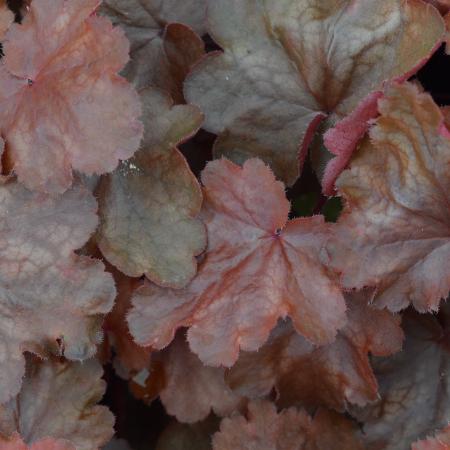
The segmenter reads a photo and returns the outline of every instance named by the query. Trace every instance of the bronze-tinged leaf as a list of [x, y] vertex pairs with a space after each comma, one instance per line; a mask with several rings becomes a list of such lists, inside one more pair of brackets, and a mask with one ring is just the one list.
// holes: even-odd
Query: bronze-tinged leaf
[[305, 411], [292, 408], [283, 410], [278, 414], [275, 406], [267, 401], [256, 401], [249, 404], [247, 416], [236, 416], [222, 420], [220, 431], [213, 436], [213, 450], [318, 450], [364, 450], [354, 426], [349, 420], [338, 414], [321, 409], [311, 418]]
[[116, 74], [128, 61], [129, 44], [121, 30], [112, 26], [109, 20], [95, 15], [99, 0], [34, 0], [22, 24], [13, 24], [5, 36], [4, 45], [5, 56], [0, 63], [0, 126], [2, 135], [6, 142], [13, 167], [20, 181], [31, 189], [54, 193], [63, 193], [72, 184], [72, 168], [86, 174], [111, 172], [120, 161], [129, 158], [137, 149], [142, 136], [142, 124], [138, 121], [141, 111], [138, 97], [132, 86]]
[[436, 429], [446, 427], [450, 421], [450, 372], [449, 331], [448, 326], [449, 310], [446, 304], [446, 318], [447, 324], [443, 327], [434, 315], [420, 315], [411, 311], [404, 314], [403, 323], [406, 335], [404, 350], [389, 358], [374, 358], [372, 362], [375, 374], [379, 382], [380, 400], [363, 408], [356, 408], [351, 412], [363, 425], [363, 431], [368, 450], [410, 450], [413, 442], [435, 433]]
[[104, 316], [112, 308], [115, 295], [113, 278], [104, 271], [104, 266], [100, 261], [75, 254], [74, 250], [83, 246], [97, 226], [96, 205], [94, 197], [78, 184], [58, 197], [30, 192], [16, 182], [10, 182], [0, 186], [0, 404], [6, 401], [19, 392], [24, 369], [23, 351], [28, 351], [44, 356], [51, 354], [63, 355], [70, 360], [83, 360], [92, 356], [96, 351], [96, 347], [101, 340], [101, 324]]
[[58, 443], [63, 440], [72, 445], [56, 447], [54, 449], [96, 450], [109, 441], [113, 434], [114, 417], [106, 407], [97, 405], [105, 392], [105, 382], [101, 379], [103, 372], [100, 364], [94, 359], [78, 363], [54, 360], [43, 361], [30, 357], [27, 361], [27, 368], [22, 388], [16, 397], [0, 407], [0, 450], [5, 440], [12, 439], [19, 442], [18, 432], [26, 445], [17, 449], [43, 450], [52, 449], [43, 445], [44, 438], [50, 438]]
[[197, 263], [195, 256], [201, 253], [206, 245], [206, 231], [198, 216], [203, 201], [200, 186], [181, 153], [175, 146], [196, 132], [202, 123], [203, 117], [198, 108], [188, 105], [173, 105], [169, 97], [156, 89], [148, 88], [140, 92], [144, 108], [145, 134], [141, 148], [133, 158], [121, 164], [115, 172], [102, 180], [98, 191], [100, 223], [97, 238], [99, 248], [108, 261], [128, 276], [139, 277], [144, 274], [151, 280], [159, 285], [180, 288], [186, 285], [196, 273]]
[[190, 350], [187, 342], [183, 333], [179, 333], [175, 339], [167, 349], [163, 351], [160, 357], [163, 365], [167, 383], [160, 394], [160, 398], [167, 412], [176, 417], [179, 422], [192, 423], [206, 419], [211, 411], [220, 416], [225, 416], [236, 410], [241, 402], [241, 398], [229, 389], [224, 380], [224, 369], [205, 366]]
[[204, 45], [197, 33], [204, 34], [205, 28], [206, 0], [104, 0], [100, 11], [108, 16], [114, 24], [122, 26], [130, 42], [130, 61], [123, 72], [124, 76], [138, 88], [143, 88], [150, 85], [158, 87], [170, 93], [176, 103], [183, 103], [182, 82], [191, 68], [204, 54]]
[[238, 394], [253, 398], [267, 395], [274, 386], [277, 391], [277, 404], [282, 407], [293, 406], [302, 406], [314, 409], [321, 405], [344, 411], [348, 402], [362, 406], [378, 399], [378, 385], [369, 362], [368, 355], [387, 356], [400, 350], [402, 346], [403, 334], [400, 324], [400, 318], [386, 311], [375, 310], [367, 304], [369, 297], [367, 293], [347, 294], [348, 322], [338, 333], [335, 342], [325, 346], [317, 347], [298, 334], [289, 322], [282, 322], [275, 328], [266, 344], [256, 352], [241, 354], [238, 361], [226, 375], [226, 379], [231, 388]]
[[325, 192], [332, 191], [334, 180], [346, 164], [357, 142], [369, 125], [367, 120], [361, 122], [361, 117], [368, 119], [376, 114], [377, 94], [388, 80], [405, 79], [421, 66], [442, 41], [445, 28], [442, 18], [435, 8], [419, 0], [324, 0], [210, 0], [208, 8], [209, 32], [225, 52], [210, 54], [196, 66], [186, 81], [185, 92], [188, 102], [199, 105], [206, 116], [205, 129], [220, 135], [215, 145], [215, 156], [223, 155], [239, 163], [250, 157], [257, 156], [269, 163], [277, 175], [290, 185], [296, 180], [310, 141], [318, 124], [326, 116], [328, 128], [350, 115], [350, 122], [328, 138], [328, 149], [338, 158], [326, 172], [322, 181]]
[[128, 277], [115, 270], [110, 269], [114, 277], [117, 291], [117, 296], [112, 311], [105, 318], [103, 326], [106, 338], [104, 342], [107, 351], [112, 347], [114, 356], [113, 365], [117, 374], [124, 379], [129, 379], [141, 371], [149, 367], [151, 358], [151, 349], [139, 346], [134, 341], [129, 331], [126, 316], [131, 306], [131, 297], [133, 292], [141, 283], [139, 279]]
[[335, 229], [335, 238], [328, 247], [332, 266], [342, 274], [343, 285], [347, 288], [376, 287], [375, 305], [397, 311], [411, 304], [421, 312], [438, 310], [440, 299], [447, 296], [450, 288], [450, 199], [450, 141], [448, 132], [443, 125], [443, 115], [430, 96], [421, 92], [415, 85], [405, 84], [391, 87], [383, 100], [379, 102], [381, 116], [351, 163], [351, 168], [340, 176], [337, 185], [345, 200], [345, 208]]
[[202, 214], [208, 233], [208, 250], [193, 281], [183, 290], [164, 289], [147, 283], [137, 291], [133, 299], [133, 308], [128, 317], [131, 333], [139, 344], [161, 349], [170, 343], [177, 328], [188, 325], [188, 339], [191, 348], [205, 364], [231, 366], [236, 360], [240, 348], [249, 351], [258, 349], [266, 340], [280, 317], [290, 316], [298, 332], [315, 343], [324, 344], [334, 341], [337, 330], [345, 324], [345, 302], [335, 276], [320, 261], [319, 256], [329, 236], [330, 227], [321, 216], [317, 216], [287, 221], [290, 206], [285, 197], [283, 184], [277, 181], [271, 171], [260, 159], [249, 159], [242, 168], [225, 159], [209, 162], [202, 175], [204, 199]]

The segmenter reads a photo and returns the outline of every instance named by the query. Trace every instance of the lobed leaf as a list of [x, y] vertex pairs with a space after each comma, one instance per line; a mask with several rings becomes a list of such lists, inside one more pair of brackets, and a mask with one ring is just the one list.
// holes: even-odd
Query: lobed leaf
[[99, 248], [110, 263], [129, 276], [138, 277], [144, 274], [151, 280], [159, 285], [179, 288], [185, 286], [196, 273], [197, 265], [195, 256], [202, 252], [206, 245], [205, 229], [198, 217], [202, 201], [200, 186], [181, 153], [177, 150], [176, 145], [197, 131], [203, 118], [197, 107], [186, 105], [173, 106], [169, 98], [158, 90], [149, 88], [142, 91], [141, 96], [143, 101], [146, 130], [142, 146], [133, 159], [121, 164], [118, 170], [102, 179], [98, 193], [100, 206], [100, 227], [97, 234]]
[[[56, 360], [42, 361], [29, 357], [27, 361], [27, 370], [20, 393], [14, 398], [0, 407], [0, 449], [3, 444], [2, 440], [12, 440], [18, 444], [10, 449], [49, 450], [53, 447], [46, 447], [51, 441], [45, 442], [48, 437], [55, 441], [55, 449], [95, 450], [106, 443], [113, 435], [114, 417], [105, 406], [96, 405], [104, 394], [105, 384], [102, 378], [102, 368], [94, 358], [82, 363], [63, 362]], [[21, 444], [21, 438], [26, 444]]]
[[189, 70], [204, 54], [204, 46], [202, 41], [196, 33], [203, 34], [205, 29], [206, 0], [105, 0], [101, 9], [114, 23], [122, 26], [131, 44], [130, 61], [123, 73], [137, 88], [143, 88], [150, 85], [158, 87], [170, 93], [173, 99], [178, 103], [183, 103], [182, 83]]
[[109, 21], [94, 14], [100, 0], [34, 0], [22, 24], [12, 24], [5, 38], [4, 47], [5, 56], [0, 64], [0, 129], [8, 147], [9, 156], [20, 181], [31, 189], [55, 193], [63, 193], [72, 184], [72, 168], [86, 174], [111, 172], [117, 165], [119, 160], [129, 159], [138, 147], [142, 134], [142, 126], [138, 119], [140, 112], [139, 100], [133, 88], [122, 78], [115, 74], [128, 60], [128, 43], [122, 31], [113, 27]]
[[186, 82], [185, 94], [188, 102], [199, 105], [206, 115], [205, 129], [220, 135], [215, 144], [215, 156], [223, 155], [239, 163], [252, 156], [258, 156], [270, 164], [276, 174], [290, 185], [297, 179], [310, 141], [318, 124], [326, 117], [328, 128], [350, 115], [350, 122], [334, 136], [330, 136], [328, 147], [338, 158], [326, 172], [323, 186], [328, 195], [332, 189], [335, 178], [346, 164], [358, 140], [368, 127], [367, 119], [376, 114], [375, 101], [384, 83], [393, 79], [406, 78], [421, 66], [442, 41], [444, 30], [443, 20], [435, 9], [419, 0], [356, 1], [342, 0], [311, 1], [307, 0], [210, 0], [208, 11], [209, 32], [225, 52], [209, 55], [196, 67]]
[[96, 203], [92, 195], [78, 184], [57, 198], [44, 194], [30, 192], [17, 183], [12, 182], [0, 186], [0, 403], [7, 401], [19, 391], [24, 370], [23, 351], [29, 351], [45, 357], [52, 353], [62, 355], [71, 360], [81, 360], [92, 357], [101, 338], [101, 323], [104, 315], [112, 308], [115, 292], [112, 277], [104, 272], [104, 265], [99, 261], [74, 254], [73, 250], [82, 247], [97, 226]]
[[335, 229], [336, 239], [330, 243], [328, 249], [333, 267], [341, 272], [343, 285], [347, 288], [370, 286], [376, 286], [374, 301], [377, 306], [397, 311], [411, 304], [419, 311], [437, 311], [441, 297], [446, 297], [450, 289], [450, 268], [447, 262], [450, 257], [450, 178], [448, 170], [450, 166], [450, 141], [443, 123], [443, 115], [429, 95], [423, 93], [414, 85], [406, 84], [391, 87], [379, 104], [381, 115], [370, 134], [370, 139], [365, 140], [351, 164], [351, 169], [346, 171], [340, 176], [337, 185], [347, 203]]
[[[389, 358], [377, 358], [373, 360], [374, 371], [379, 383], [380, 398], [377, 402], [362, 409], [355, 409], [351, 412], [360, 422], [364, 423], [363, 430], [368, 450], [409, 450], [413, 442], [434, 432], [436, 428], [446, 427], [450, 420], [449, 382], [450, 378], [450, 355], [448, 345], [448, 325], [443, 327], [436, 318], [430, 315], [407, 314], [402, 318], [406, 336], [404, 350]], [[445, 316], [448, 318], [448, 308]]]
[[274, 330], [267, 343], [257, 352], [241, 354], [238, 361], [227, 374], [226, 379], [231, 388], [238, 394], [252, 398], [267, 395], [275, 385], [277, 392], [277, 404], [283, 407], [297, 405], [313, 408], [325, 406], [344, 411], [348, 402], [362, 406], [378, 399], [378, 385], [369, 362], [368, 355], [386, 356], [401, 350], [403, 335], [399, 318], [386, 311], [373, 310], [367, 303], [368, 297], [367, 293], [347, 294], [348, 322], [338, 333], [335, 342], [318, 348], [297, 333], [290, 322], [282, 322]]
[[167, 382], [160, 394], [161, 400], [167, 412], [176, 417], [179, 422], [192, 423], [206, 419], [212, 409], [217, 416], [225, 416], [233, 412], [239, 405], [241, 398], [230, 390], [224, 382], [224, 369], [205, 366], [190, 350], [184, 336], [180, 333], [167, 349], [163, 351], [161, 358]]
[[275, 406], [267, 401], [256, 401], [249, 404], [247, 417], [237, 416], [223, 419], [221, 424], [220, 431], [213, 436], [213, 450], [305, 450], [309, 449], [320, 450], [363, 450], [363, 446], [357, 436], [355, 430], [350, 421], [339, 415], [325, 410], [319, 410], [312, 419], [305, 411], [292, 408], [277, 413]]
[[181, 290], [174, 290], [159, 288], [148, 283], [138, 290], [133, 299], [133, 308], [128, 317], [131, 333], [139, 344], [161, 349], [168, 345], [173, 338], [176, 328], [189, 326], [188, 338], [191, 348], [205, 364], [230, 366], [236, 361], [239, 349], [256, 350], [264, 343], [279, 317], [290, 316], [298, 332], [315, 343], [323, 344], [333, 341], [337, 330], [345, 324], [345, 302], [334, 276], [319, 260], [319, 255], [329, 235], [329, 227], [320, 216], [286, 221], [290, 206], [284, 195], [283, 185], [276, 181], [271, 171], [261, 160], [253, 159], [246, 162], [242, 168], [227, 160], [223, 159], [209, 163], [202, 175], [204, 198], [202, 217], [206, 225], [208, 236], [208, 250], [196, 276], [189, 286]]

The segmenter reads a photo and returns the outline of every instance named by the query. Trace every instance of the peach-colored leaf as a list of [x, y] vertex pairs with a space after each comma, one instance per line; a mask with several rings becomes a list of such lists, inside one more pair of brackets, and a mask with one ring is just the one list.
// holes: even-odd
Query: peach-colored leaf
[[101, 8], [101, 12], [107, 15], [113, 23], [122, 26], [130, 42], [130, 61], [122, 74], [136, 86], [140, 89], [149, 85], [156, 86], [170, 93], [173, 99], [178, 103], [183, 103], [182, 83], [188, 71], [204, 54], [204, 45], [197, 33], [204, 34], [205, 27], [206, 0], [105, 0]]
[[[412, 442], [435, 432], [436, 428], [444, 428], [450, 421], [450, 354], [448, 345], [449, 327], [443, 327], [433, 315], [420, 315], [409, 310], [403, 318], [406, 339], [403, 351], [389, 358], [374, 358], [372, 362], [375, 374], [379, 382], [380, 400], [363, 408], [354, 408], [351, 413], [364, 425], [363, 430], [368, 450], [410, 450]], [[450, 317], [447, 304], [447, 313], [444, 322]]]
[[176, 148], [177, 144], [197, 131], [202, 122], [203, 116], [196, 107], [185, 105], [174, 106], [168, 97], [155, 89], [147, 88], [142, 93], [146, 129], [142, 147], [132, 159], [121, 164], [115, 172], [102, 180], [99, 191], [100, 215], [100, 226], [97, 236], [99, 248], [110, 263], [129, 276], [138, 277], [144, 274], [151, 280], [160, 285], [180, 288], [186, 285], [196, 273], [197, 263], [195, 257], [204, 250], [206, 243], [205, 228], [197, 216], [200, 211], [202, 199], [200, 187], [182, 155]]
[[347, 202], [336, 228], [336, 238], [328, 248], [334, 268], [342, 272], [343, 286], [358, 288], [369, 285], [377, 288], [374, 300], [376, 305], [398, 311], [411, 303], [420, 311], [438, 310], [440, 299], [447, 296], [450, 288], [450, 234], [450, 140], [443, 131], [443, 115], [428, 94], [421, 93], [415, 85], [406, 84], [391, 87], [379, 104], [381, 115], [370, 134], [371, 140], [366, 139], [351, 164], [351, 169], [344, 172], [336, 184]]
[[78, 450], [94, 450], [107, 443], [113, 434], [114, 417], [105, 406], [96, 405], [101, 399], [105, 390], [105, 384], [102, 378], [102, 369], [99, 363], [93, 359], [81, 363], [61, 362], [57, 360], [41, 361], [36, 358], [30, 357], [27, 361], [26, 375], [20, 393], [14, 398], [0, 407], [0, 436], [7, 438], [18, 432], [26, 444], [30, 446], [30, 450], [43, 449], [41, 440], [47, 437], [69, 441]]
[[63, 440], [55, 440], [51, 438], [45, 438], [36, 442], [30, 446], [26, 445], [19, 434], [16, 431], [10, 438], [6, 438], [0, 435], [0, 450], [76, 450], [74, 446], [70, 442]]
[[368, 359], [368, 353], [379, 356], [391, 355], [401, 349], [403, 337], [399, 318], [386, 311], [375, 310], [367, 305], [368, 295], [363, 293], [347, 295], [348, 323], [338, 333], [335, 342], [326, 346], [316, 347], [295, 332], [290, 322], [280, 323], [267, 342], [258, 352], [241, 354], [238, 361], [227, 374], [227, 382], [234, 391], [248, 397], [265, 396], [275, 386], [278, 392], [277, 403], [283, 407], [297, 405], [315, 408], [319, 406], [327, 406], [343, 411], [348, 402], [362, 406], [378, 399], [378, 386]]
[[[220, 134], [215, 146], [215, 155], [224, 155], [238, 162], [253, 156], [259, 156], [271, 165], [277, 175], [291, 185], [297, 178], [308, 144], [320, 119], [326, 116], [331, 126], [366, 103], [368, 96], [381, 89], [385, 81], [407, 76], [425, 61], [443, 39], [444, 25], [438, 11], [419, 0], [387, 0], [383, 1], [363, 0], [321, 1], [299, 0], [262, 1], [254, 0], [210, 0], [208, 10], [210, 33], [225, 52], [209, 55], [196, 66], [186, 82], [185, 94], [188, 102], [200, 105], [206, 116], [205, 129]], [[348, 159], [351, 151], [340, 147], [339, 151]], [[347, 140], [352, 147], [360, 132]]]
[[236, 416], [222, 420], [220, 431], [213, 436], [213, 450], [307, 450], [311, 449], [318, 450], [364, 450], [362, 445], [356, 434], [355, 428], [351, 422], [338, 414], [324, 410], [319, 410], [312, 419], [305, 411], [292, 408], [283, 410], [278, 414], [275, 406], [267, 401], [256, 401], [249, 404], [247, 416]]
[[114, 284], [111, 276], [105, 272], [102, 262], [90, 258], [75, 255], [73, 251], [83, 246], [97, 226], [96, 203], [92, 195], [81, 186], [76, 185], [59, 197], [54, 198], [46, 194], [30, 192], [15, 181], [0, 186], [0, 404], [19, 392], [24, 367], [23, 350], [45, 356], [51, 353], [64, 354], [68, 359], [83, 360], [93, 355], [101, 338], [100, 328], [103, 316], [112, 308], [115, 292]]
[[234, 394], [227, 386], [224, 380], [224, 369], [205, 366], [190, 350], [184, 335], [180, 333], [166, 350], [162, 352], [161, 358], [166, 376], [167, 384], [160, 394], [161, 400], [168, 413], [175, 416], [179, 422], [193, 423], [205, 419], [212, 409], [217, 416], [227, 416], [236, 409], [240, 402], [240, 397]]
[[279, 317], [290, 316], [297, 331], [313, 342], [323, 344], [333, 341], [337, 330], [345, 324], [345, 302], [335, 277], [319, 260], [319, 255], [329, 235], [329, 227], [320, 216], [287, 221], [290, 204], [285, 197], [283, 184], [276, 181], [272, 171], [259, 159], [248, 160], [242, 168], [227, 160], [222, 159], [209, 163], [202, 175], [204, 187], [204, 206], [202, 212], [208, 235], [208, 250], [197, 275], [187, 288], [180, 290], [163, 289], [148, 283], [138, 290], [133, 299], [134, 306], [129, 316], [130, 331], [138, 343], [161, 349], [171, 342], [176, 328], [189, 325], [188, 338], [191, 348], [205, 364], [231, 366], [237, 359], [239, 349], [256, 350], [264, 343]]
[[132, 86], [116, 74], [128, 60], [128, 42], [121, 30], [113, 27], [109, 21], [94, 14], [99, 0], [34, 0], [22, 24], [12, 24], [5, 38], [4, 47], [5, 56], [0, 66], [0, 122], [2, 134], [7, 144], [14, 169], [20, 181], [30, 188], [43, 191], [61, 193], [72, 184], [72, 168], [87, 174], [110, 172], [117, 166], [119, 160], [129, 158], [138, 147], [142, 134], [142, 126], [138, 119], [140, 112], [139, 99]]
[[417, 442], [412, 445], [412, 450], [450, 450], [450, 425], [446, 427], [446, 428], [439, 432], [433, 437], [428, 438]]

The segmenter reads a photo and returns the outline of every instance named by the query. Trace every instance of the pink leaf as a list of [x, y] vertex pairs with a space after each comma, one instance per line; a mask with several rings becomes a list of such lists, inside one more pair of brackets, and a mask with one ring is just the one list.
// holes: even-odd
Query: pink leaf
[[2, 369], [0, 375], [0, 404], [19, 392], [24, 366], [22, 352], [29, 351], [44, 356], [51, 354], [63, 355], [70, 360], [81, 360], [92, 357], [101, 338], [101, 318], [112, 308], [115, 292], [112, 277], [104, 272], [104, 266], [100, 261], [74, 254], [74, 250], [84, 245], [96, 227], [97, 222], [95, 198], [78, 184], [57, 198], [47, 195], [28, 191], [18, 183], [11, 182], [0, 186], [0, 364]]
[[122, 78], [115, 74], [128, 61], [128, 43], [121, 30], [113, 28], [109, 21], [94, 14], [99, 0], [34, 0], [22, 24], [13, 24], [6, 36], [4, 46], [5, 55], [0, 68], [0, 118], [2, 134], [7, 144], [10, 158], [20, 181], [29, 188], [42, 191], [60, 193], [65, 191], [72, 183], [72, 168], [87, 174], [110, 172], [117, 166], [119, 160], [129, 158], [138, 147], [142, 134], [142, 126], [138, 119], [140, 112], [139, 100], [133, 88]]
[[205, 364], [230, 366], [236, 361], [239, 349], [256, 350], [264, 343], [279, 317], [290, 316], [297, 331], [313, 342], [322, 344], [332, 342], [338, 329], [345, 324], [345, 303], [334, 275], [319, 261], [319, 255], [329, 235], [329, 225], [319, 216], [288, 221], [289, 203], [285, 198], [283, 185], [276, 181], [271, 171], [262, 161], [255, 159], [247, 161], [242, 168], [223, 159], [208, 164], [202, 175], [205, 201], [202, 213], [208, 232], [208, 251], [196, 277], [187, 288], [178, 291], [158, 288], [148, 284], [138, 290], [133, 300], [133, 308], [129, 316], [130, 330], [138, 343], [162, 349], [172, 340], [175, 330], [182, 326], [189, 326], [188, 339], [192, 349]]
[[312, 419], [305, 411], [292, 408], [277, 413], [275, 406], [267, 401], [256, 401], [249, 404], [247, 417], [239, 416], [223, 419], [221, 424], [220, 431], [213, 436], [213, 450], [270, 450], [307, 450], [311, 449], [318, 450], [364, 450], [362, 445], [351, 422], [339, 415], [325, 410], [319, 410]]

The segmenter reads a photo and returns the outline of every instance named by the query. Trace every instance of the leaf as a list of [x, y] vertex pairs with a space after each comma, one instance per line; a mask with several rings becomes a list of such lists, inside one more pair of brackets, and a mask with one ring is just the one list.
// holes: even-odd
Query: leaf
[[174, 341], [161, 355], [162, 362], [166, 376], [167, 384], [160, 394], [160, 398], [167, 412], [176, 417], [179, 422], [192, 423], [205, 419], [212, 409], [217, 416], [224, 416], [233, 412], [238, 406], [241, 399], [228, 388], [224, 380], [224, 369], [205, 366], [190, 350], [183, 334], [178, 334]]
[[439, 432], [433, 437], [428, 438], [417, 442], [412, 445], [412, 450], [450, 450], [450, 425], [443, 430]]
[[6, 35], [4, 46], [5, 56], [0, 67], [0, 117], [1, 131], [7, 145], [14, 169], [20, 181], [31, 189], [55, 193], [63, 193], [72, 184], [72, 168], [86, 174], [111, 172], [117, 165], [119, 160], [129, 158], [138, 147], [142, 134], [142, 125], [137, 119], [140, 115], [139, 100], [133, 88], [122, 78], [115, 74], [128, 60], [128, 43], [121, 30], [112, 27], [108, 19], [97, 17], [94, 12], [99, 0], [34, 0], [22, 24], [13, 24]]
[[[444, 328], [434, 316], [413, 314], [408, 312], [403, 319], [406, 339], [403, 351], [389, 358], [377, 358], [373, 360], [374, 371], [379, 382], [380, 400], [362, 409], [356, 409], [352, 412], [364, 425], [363, 429], [368, 450], [409, 450], [413, 441], [432, 433], [438, 428], [447, 426], [450, 420], [450, 394], [449, 390], [450, 374], [450, 355], [448, 345], [448, 325]], [[447, 321], [449, 316], [447, 308]]]
[[347, 288], [353, 287], [376, 286], [377, 290], [374, 301], [378, 307], [387, 307], [395, 312], [411, 304], [419, 311], [434, 311], [438, 309], [440, 299], [447, 296], [450, 288], [450, 267], [446, 262], [450, 257], [450, 179], [448, 169], [450, 162], [450, 142], [442, 127], [443, 116], [429, 95], [422, 93], [412, 84], [390, 87], [380, 105], [381, 116], [370, 134], [371, 140], [366, 139], [351, 164], [351, 169], [344, 172], [340, 177], [337, 184], [346, 201], [345, 209], [339, 220], [335, 232], [336, 238], [328, 247], [333, 267], [341, 272], [343, 285]]
[[[252, 156], [259, 156], [269, 163], [277, 175], [290, 185], [297, 179], [310, 141], [320, 121], [327, 116], [331, 126], [351, 114], [354, 120], [370, 111], [369, 118], [374, 112], [373, 101], [387, 80], [406, 78], [422, 65], [443, 39], [444, 28], [443, 21], [435, 9], [419, 0], [388, 0], [381, 2], [370, 0], [330, 0], [322, 1], [296, 0], [269, 1], [247, 0], [211, 0], [208, 9], [209, 32], [225, 52], [210, 54], [195, 68], [186, 82], [185, 94], [188, 102], [199, 105], [206, 116], [205, 129], [220, 135], [215, 144], [215, 156], [224, 155], [239, 163]], [[338, 163], [343, 168], [363, 130], [358, 122], [353, 136], [347, 136], [348, 145], [329, 148], [346, 160]]]
[[103, 317], [112, 307], [115, 294], [114, 284], [111, 276], [105, 273], [103, 264], [95, 259], [74, 255], [73, 250], [82, 247], [97, 226], [96, 204], [92, 195], [78, 184], [57, 198], [28, 191], [17, 182], [0, 186], [0, 391], [0, 403], [7, 401], [19, 391], [24, 368], [23, 351], [29, 351], [45, 357], [50, 354], [62, 354], [70, 360], [83, 360], [92, 356], [101, 338], [100, 328]]
[[378, 399], [378, 385], [369, 362], [368, 353], [382, 357], [401, 350], [403, 335], [399, 318], [386, 311], [375, 310], [367, 305], [368, 297], [367, 293], [347, 294], [348, 322], [338, 333], [335, 342], [326, 346], [316, 347], [301, 336], [296, 333], [290, 322], [281, 322], [273, 332], [267, 343], [258, 352], [241, 354], [238, 361], [227, 374], [226, 381], [237, 394], [253, 398], [263, 396], [269, 393], [274, 385], [277, 390], [277, 404], [283, 407], [298, 405], [313, 408], [325, 406], [344, 411], [348, 403], [363, 405]]
[[444, 15], [448, 13], [450, 9], [450, 0], [424, 0], [427, 2], [431, 4], [440, 11], [442, 15]]
[[133, 308], [128, 317], [131, 333], [139, 344], [161, 349], [169, 344], [177, 327], [189, 326], [188, 339], [191, 348], [205, 364], [231, 366], [237, 359], [239, 348], [249, 351], [257, 349], [264, 343], [279, 317], [290, 316], [298, 332], [315, 343], [325, 344], [333, 341], [337, 330], [345, 324], [345, 303], [335, 277], [319, 260], [319, 254], [329, 236], [329, 225], [324, 223], [323, 217], [317, 216], [287, 221], [290, 206], [284, 195], [283, 185], [276, 181], [271, 171], [261, 160], [253, 159], [246, 162], [242, 168], [227, 160], [223, 159], [209, 163], [202, 175], [204, 187], [204, 204], [202, 214], [208, 233], [208, 251], [195, 278], [188, 287], [182, 290], [161, 289], [148, 283], [138, 290], [133, 299]]
[[136, 344], [129, 332], [126, 316], [131, 306], [131, 296], [134, 290], [141, 284], [139, 280], [127, 277], [116, 270], [111, 270], [114, 277], [117, 290], [117, 296], [112, 310], [106, 317], [103, 327], [107, 339], [105, 343], [108, 347], [111, 346], [114, 350], [114, 357], [113, 364], [117, 374], [123, 378], [128, 379], [149, 366], [151, 357], [151, 349], [145, 348]]
[[6, 33], [12, 23], [13, 23], [14, 19], [14, 14], [9, 8], [6, 0], [0, 0], [0, 40], [3, 40]]
[[26, 444], [31, 446], [31, 450], [47, 450], [47, 447], [37, 446], [41, 439], [48, 437], [56, 440], [63, 439], [70, 442], [73, 446], [60, 448], [75, 448], [79, 450], [95, 450], [110, 440], [113, 434], [114, 417], [105, 406], [95, 405], [103, 396], [105, 389], [105, 384], [102, 378], [102, 369], [99, 363], [93, 359], [81, 363], [61, 362], [57, 360], [40, 361], [36, 358], [28, 358], [26, 375], [20, 393], [7, 403], [0, 407], [0, 436], [8, 438], [18, 432]]
[[196, 132], [202, 121], [202, 115], [196, 107], [185, 105], [173, 106], [169, 98], [158, 90], [147, 89], [142, 92], [146, 129], [142, 147], [133, 159], [121, 164], [118, 170], [102, 180], [99, 193], [101, 223], [97, 236], [99, 248], [110, 263], [129, 276], [138, 277], [144, 274], [151, 280], [159, 285], [180, 288], [187, 284], [196, 273], [197, 265], [195, 256], [202, 252], [207, 244], [204, 227], [197, 217], [201, 207], [202, 197], [199, 185], [180, 152], [176, 149], [176, 145]]
[[150, 85], [158, 87], [170, 93], [173, 99], [178, 103], [184, 103], [182, 89], [182, 83], [189, 70], [204, 54], [204, 45], [201, 39], [196, 33], [204, 34], [205, 27], [206, 0], [104, 0], [101, 11], [109, 17], [113, 23], [123, 27], [131, 45], [130, 61], [123, 73], [139, 89]]
[[256, 401], [249, 404], [247, 418], [236, 416], [222, 420], [220, 431], [213, 436], [213, 450], [305, 450], [309, 449], [320, 450], [363, 450], [363, 446], [355, 435], [355, 431], [350, 421], [335, 413], [320, 409], [312, 420], [305, 411], [292, 408], [277, 413], [275, 406], [267, 401]]
[[75, 450], [75, 447], [70, 443], [66, 441], [62, 440], [55, 440], [50, 438], [46, 438], [39, 441], [28, 447], [23, 441], [18, 433], [14, 433], [8, 440], [0, 436], [0, 449], [3, 450]]

